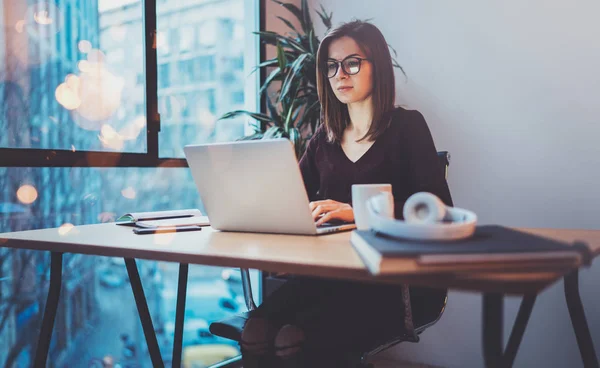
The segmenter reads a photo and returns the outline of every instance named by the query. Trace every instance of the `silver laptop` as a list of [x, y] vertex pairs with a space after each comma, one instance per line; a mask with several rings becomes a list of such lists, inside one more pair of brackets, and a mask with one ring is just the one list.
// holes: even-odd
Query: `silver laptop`
[[212, 227], [220, 230], [250, 232], [260, 232], [286, 234], [309, 234], [316, 235], [354, 229], [355, 225], [351, 223], [315, 225], [309, 206], [309, 201], [292, 143], [286, 139], [272, 139], [184, 146], [184, 151], [189, 166]]

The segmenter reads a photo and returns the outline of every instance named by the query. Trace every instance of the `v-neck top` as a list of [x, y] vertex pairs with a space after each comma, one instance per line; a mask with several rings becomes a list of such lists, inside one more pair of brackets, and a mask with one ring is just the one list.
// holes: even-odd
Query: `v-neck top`
[[321, 125], [309, 141], [305, 152], [300, 161], [300, 169], [310, 201], [327, 199], [352, 204], [351, 189], [353, 184], [391, 184], [395, 203], [395, 213], [397, 218], [402, 218], [403, 203], [414, 193], [424, 191], [435, 194], [447, 205], [453, 205], [447, 182], [441, 172], [436, 148], [430, 131], [422, 114], [415, 110], [407, 110], [398, 107], [391, 112], [391, 121], [387, 129], [357, 161], [353, 162], [347, 156], [338, 142], [328, 142], [325, 128]]

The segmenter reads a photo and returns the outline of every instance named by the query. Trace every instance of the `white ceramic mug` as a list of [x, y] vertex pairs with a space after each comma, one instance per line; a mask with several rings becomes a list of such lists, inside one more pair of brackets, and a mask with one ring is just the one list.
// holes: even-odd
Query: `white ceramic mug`
[[[358, 230], [367, 230], [370, 228], [369, 223], [369, 218], [366, 205], [368, 199], [382, 192], [388, 192], [392, 195], [392, 188], [391, 184], [354, 184], [352, 187], [352, 204], [356, 226]], [[393, 196], [390, 196], [390, 199], [393, 203]], [[395, 205], [391, 202], [391, 209]]]

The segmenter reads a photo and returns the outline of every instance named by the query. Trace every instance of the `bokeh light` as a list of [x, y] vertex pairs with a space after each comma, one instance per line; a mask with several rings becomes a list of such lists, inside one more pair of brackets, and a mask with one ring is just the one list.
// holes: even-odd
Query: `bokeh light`
[[[90, 47], [86, 60], [81, 60], [76, 64], [80, 75], [70, 74], [65, 78], [65, 82], [58, 86], [55, 93], [56, 99], [64, 108], [73, 112], [73, 119], [82, 129], [97, 131], [102, 129], [105, 121], [112, 117], [119, 108], [121, 104], [122, 93], [125, 83], [124, 79], [115, 75], [109, 71], [105, 62], [105, 56], [103, 52], [97, 49], [92, 49], [89, 41], [79, 43], [80, 49], [86, 50]], [[113, 138], [102, 135], [101, 140], [105, 146], [118, 150], [122, 148], [122, 144]]]
[[40, 37], [41, 36], [50, 37], [62, 30], [64, 24], [62, 14], [57, 6], [52, 1], [41, 1], [28, 6], [25, 16], [24, 23], [28, 33], [31, 35]]
[[0, 23], [7, 22], [4, 28], [5, 38], [3, 54], [13, 56], [21, 63], [25, 66], [29, 66], [38, 65], [55, 57], [54, 50], [50, 47], [41, 47], [41, 45], [47, 45], [52, 44], [56, 34], [61, 31], [64, 25], [61, 13], [56, 5], [51, 1], [36, 2], [30, 6], [13, 4], [12, 6], [22, 10], [13, 9], [0, 18]]
[[19, 201], [24, 204], [31, 204], [37, 199], [38, 195], [36, 188], [31, 185], [27, 184], [26, 184], [24, 185], [23, 185], [18, 189], [16, 194]]
[[16, 22], [15, 27], [16, 31], [19, 33], [23, 33], [23, 31], [25, 26], [25, 22], [24, 20], [20, 20]]
[[83, 53], [89, 53], [92, 49], [92, 45], [90, 41], [86, 40], [81, 40], [80, 42], [79, 40], [78, 47], [79, 51]]
[[84, 195], [83, 195], [81, 199], [81, 201], [85, 206], [85, 208], [91, 208], [95, 206], [99, 203], [100, 200], [98, 195], [94, 193], [88, 193]]
[[119, 131], [120, 137], [124, 140], [133, 140], [137, 139], [141, 132], [146, 126], [146, 120], [145, 116], [137, 116], [131, 123], [127, 125]]
[[83, 73], [89, 72], [91, 71], [91, 67], [90, 63], [86, 60], [80, 60], [77, 65], [80, 72], [85, 72]]
[[81, 104], [77, 111], [81, 116], [88, 120], [97, 122], [105, 120], [111, 117], [117, 110], [121, 103], [121, 96], [124, 85], [124, 79], [112, 74], [100, 64], [100, 67], [92, 67], [90, 72], [82, 72], [80, 79], [80, 83], [79, 96], [81, 100]]
[[58, 228], [58, 232], [60, 236], [64, 236], [69, 233], [74, 229], [74, 225], [70, 223], [65, 223]]
[[174, 232], [166, 232], [164, 233], [158, 233], [153, 235], [154, 237], [154, 243], [157, 245], [168, 245], [172, 243], [175, 237], [176, 233]]
[[205, 130], [213, 130], [217, 119], [215, 115], [211, 113], [210, 109], [205, 108], [201, 108], [198, 113], [198, 118], [199, 122], [203, 125]]
[[114, 222], [116, 218], [116, 213], [112, 212], [103, 212], [99, 214], [97, 218], [99, 222], [104, 223], [110, 222]]
[[78, 91], [71, 89], [67, 83], [62, 83], [56, 88], [55, 95], [56, 100], [67, 110], [74, 110], [78, 108], [81, 104], [81, 100], [78, 95]]
[[117, 133], [111, 125], [104, 124], [101, 129], [101, 133], [98, 137], [102, 143], [104, 147], [118, 151], [122, 149], [124, 145], [124, 141], [118, 132]]
[[48, 11], [46, 10], [41, 10], [36, 12], [32, 15], [36, 23], [42, 25], [51, 25], [54, 21], [54, 19], [50, 17]]
[[136, 197], [136, 191], [131, 187], [127, 187], [121, 191], [122, 196], [128, 199], [135, 199]]

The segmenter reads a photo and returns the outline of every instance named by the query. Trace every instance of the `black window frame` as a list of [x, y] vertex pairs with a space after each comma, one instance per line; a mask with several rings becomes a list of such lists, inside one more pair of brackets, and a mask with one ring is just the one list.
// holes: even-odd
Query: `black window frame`
[[[129, 167], [133, 168], [138, 167], [152, 168], [157, 167], [188, 167], [186, 158], [159, 158], [159, 134], [161, 127], [161, 121], [158, 107], [157, 50], [156, 46], [157, 26], [157, 0], [143, 0], [144, 13], [143, 18], [144, 35], [146, 110], [147, 123], [146, 128], [147, 149], [145, 153], [89, 151], [85, 150], [78, 151], [54, 149], [6, 148], [0, 148], [0, 167], [34, 167], [38, 168], [51, 167]], [[258, 0], [259, 12], [259, 30], [265, 30], [266, 0]], [[259, 53], [259, 60], [263, 60], [265, 53], [265, 45], [260, 42]], [[266, 77], [264, 68], [260, 69], [259, 83], [261, 86]], [[261, 110], [265, 110], [267, 104], [261, 95], [260, 105]]]

